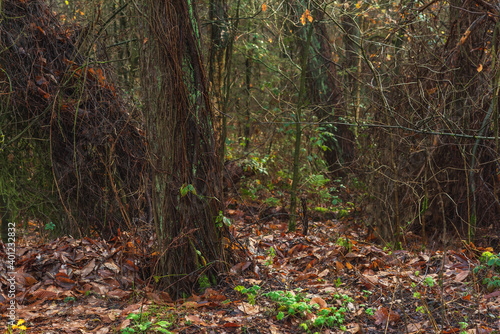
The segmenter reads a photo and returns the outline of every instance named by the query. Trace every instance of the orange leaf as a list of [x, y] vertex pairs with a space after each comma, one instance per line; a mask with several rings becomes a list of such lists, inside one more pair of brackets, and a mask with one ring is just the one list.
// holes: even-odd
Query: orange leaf
[[267, 9], [267, 7], [266, 3], [263, 3], [262, 6], [262, 10], [264, 13]]
[[223, 326], [223, 327], [228, 328], [237, 328], [241, 326], [242, 325], [232, 322], [227, 322], [229, 323], [225, 323]]
[[471, 32], [471, 30], [467, 29], [463, 36], [462, 36], [460, 40], [460, 44], [464, 45], [463, 44], [465, 43], [469, 36]]
[[321, 309], [323, 309], [327, 307], [327, 304], [325, 300], [320, 297], [313, 297], [310, 301], [310, 305], [317, 304], [318, 304]]
[[39, 26], [37, 26], [37, 29], [45, 36], [46, 36], [46, 32]]
[[310, 22], [312, 23], [313, 19], [314, 18], [310, 15], [310, 11], [308, 9], [305, 11], [306, 17], [309, 21]]
[[338, 271], [343, 270], [345, 267], [341, 262], [337, 261], [336, 262], [336, 267]]

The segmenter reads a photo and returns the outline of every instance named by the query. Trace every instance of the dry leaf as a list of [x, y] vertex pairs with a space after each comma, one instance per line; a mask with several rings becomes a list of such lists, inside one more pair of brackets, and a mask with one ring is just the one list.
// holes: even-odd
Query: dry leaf
[[255, 315], [260, 313], [261, 312], [261, 308], [257, 305], [252, 305], [248, 303], [242, 303], [242, 304], [238, 306], [238, 309], [244, 313], [248, 315]]
[[461, 282], [466, 279], [470, 272], [467, 270], [463, 270], [465, 271], [461, 271], [456, 275], [455, 280], [457, 282]]
[[197, 325], [204, 324], [204, 320], [203, 320], [197, 315], [186, 315], [185, 318], [187, 321], [191, 321], [192, 323]]
[[187, 302], [185, 302], [182, 306], [186, 308], [196, 308], [198, 307], [198, 303], [197, 302], [189, 301]]
[[384, 307], [379, 308], [373, 316], [375, 320], [375, 324], [380, 325], [384, 325], [384, 327], [387, 322], [396, 322], [400, 320], [400, 316], [392, 310], [390, 314], [386, 307]]
[[461, 44], [463, 45], [465, 43], [469, 36], [471, 32], [470, 28], [469, 30], [468, 28], [467, 30], [461, 38], [460, 43]]
[[359, 324], [355, 323], [351, 323], [346, 325], [346, 329], [345, 332], [354, 334], [357, 333], [361, 332], [361, 328]]
[[326, 308], [327, 306], [327, 304], [325, 300], [320, 297], [313, 297], [310, 301], [310, 305], [317, 304], [318, 304], [321, 309]]
[[81, 274], [82, 277], [88, 276], [94, 269], [95, 267], [95, 258], [94, 258], [82, 269]]

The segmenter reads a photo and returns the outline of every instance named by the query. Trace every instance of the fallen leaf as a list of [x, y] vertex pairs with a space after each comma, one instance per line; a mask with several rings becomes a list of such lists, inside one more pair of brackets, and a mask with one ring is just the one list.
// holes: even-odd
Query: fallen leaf
[[238, 306], [238, 308], [239, 310], [248, 315], [254, 315], [258, 314], [262, 311], [260, 307], [257, 305], [252, 305], [245, 302]]
[[320, 297], [313, 297], [310, 301], [310, 305], [317, 304], [319, 305], [320, 309], [326, 308], [327, 306], [327, 304], [325, 300]]
[[385, 326], [389, 321], [390, 323], [399, 321], [400, 317], [398, 314], [393, 311], [389, 312], [386, 307], [381, 307], [381, 308], [377, 310], [373, 316], [376, 325], [383, 325]]
[[411, 334], [412, 333], [419, 333], [423, 328], [423, 324], [421, 323], [409, 323], [407, 327], [407, 332]]
[[192, 322], [192, 323], [197, 325], [204, 324], [204, 320], [203, 320], [197, 315], [186, 315], [185, 318], [188, 321]]
[[88, 276], [95, 268], [95, 258], [94, 258], [83, 268], [81, 272], [81, 276], [84, 277]]
[[119, 300], [130, 297], [130, 295], [133, 293], [130, 291], [124, 291], [120, 289], [116, 289], [107, 293], [107, 296], [113, 299]]
[[354, 334], [357, 333], [361, 332], [361, 328], [359, 324], [355, 323], [351, 323], [346, 325], [346, 329], [345, 332]]
[[457, 282], [461, 282], [466, 279], [470, 272], [467, 270], [463, 270], [465, 271], [460, 271], [456, 276], [454, 280]]
[[198, 307], [198, 303], [194, 301], [189, 301], [185, 302], [182, 306], [182, 307], [189, 308], [196, 308]]
[[223, 326], [223, 327], [228, 328], [237, 328], [241, 326], [242, 325], [232, 322], [227, 322], [229, 323], [225, 323]]
[[324, 270], [318, 274], [318, 277], [322, 278], [326, 277], [329, 273], [329, 269], [326, 269]]

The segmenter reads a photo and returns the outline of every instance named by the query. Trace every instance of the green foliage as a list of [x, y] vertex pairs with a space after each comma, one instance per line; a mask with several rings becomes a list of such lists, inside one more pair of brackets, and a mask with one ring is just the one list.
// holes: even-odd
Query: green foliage
[[257, 285], [255, 285], [247, 289], [247, 288], [241, 286], [237, 286], [234, 288], [235, 290], [236, 291], [247, 295], [249, 304], [254, 305], [255, 305], [258, 292], [261, 288]]
[[272, 246], [267, 250], [268, 257], [267, 262], [266, 260], [265, 265], [269, 266], [273, 264], [274, 260], [274, 259], [276, 256], [276, 254], [273, 246]]
[[[342, 204], [342, 200], [340, 198], [337, 194], [341, 188], [345, 188], [340, 178], [336, 179], [333, 181], [322, 174], [312, 174], [307, 180], [306, 186], [305, 188], [311, 197], [316, 199], [317, 202], [327, 206], [327, 209], [337, 205]], [[327, 186], [333, 182], [336, 185], [328, 187]]]
[[416, 308], [416, 312], [423, 313], [421, 314], [425, 314], [427, 313], [425, 307], [421, 306], [419, 306]]
[[496, 255], [490, 252], [483, 252], [480, 258], [480, 265], [476, 266], [473, 270], [474, 274], [480, 275], [482, 278], [481, 283], [485, 285], [488, 291], [492, 291], [500, 289], [500, 253]]
[[309, 182], [313, 188], [319, 188], [323, 187], [330, 182], [330, 179], [326, 178], [325, 178], [323, 174], [319, 174], [317, 175], [312, 175], [310, 179], [309, 178]]
[[269, 197], [265, 199], [264, 203], [265, 203], [270, 206], [274, 207], [278, 205], [279, 203], [279, 199], [278, 199], [274, 197]]
[[466, 322], [459, 322], [460, 330], [460, 334], [467, 334], [467, 331], [466, 330], [468, 326], [468, 323]]
[[199, 285], [201, 290], [204, 290], [210, 287], [211, 286], [209, 278], [207, 275], [203, 275], [198, 279], [198, 283]]
[[197, 193], [193, 185], [191, 184], [183, 184], [180, 190], [180, 193], [182, 197], [186, 196], [188, 193], [192, 193], [193, 195], [197, 196]]
[[26, 139], [22, 137], [12, 142], [15, 133], [4, 135], [12, 131], [3, 127], [10, 127], [5, 122], [5, 113], [0, 118], [0, 132], [3, 136], [3, 140], [0, 144], [0, 212], [5, 214], [2, 223], [14, 223], [17, 230], [22, 227], [19, 222], [26, 222], [31, 219], [36, 219], [41, 222], [43, 227], [44, 221], [49, 221], [46, 226], [46, 232], [57, 233], [56, 227], [60, 227], [59, 223], [62, 219], [63, 210], [60, 208], [51, 168], [49, 148], [47, 142]]
[[352, 250], [352, 245], [351, 241], [347, 238], [343, 238], [341, 237], [337, 239], [336, 244], [343, 247], [349, 252], [353, 251]]
[[424, 280], [424, 284], [431, 288], [435, 285], [435, 280], [430, 276], [426, 276]]
[[173, 333], [167, 329], [172, 326], [172, 322], [165, 320], [159, 320], [154, 322], [154, 323], [149, 320], [151, 314], [149, 311], [144, 313], [133, 313], [129, 314], [127, 318], [132, 320], [131, 325], [121, 330], [121, 332], [125, 334], [138, 333], [143, 333], [158, 332], [166, 334], [171, 334]]
[[53, 232], [55, 228], [55, 224], [53, 222], [49, 222], [45, 224], [45, 231], [48, 231]]
[[298, 327], [304, 331], [308, 331], [312, 328], [333, 328], [342, 324], [345, 321], [346, 305], [353, 302], [352, 298], [346, 295], [335, 294], [333, 297], [338, 300], [342, 300], [342, 308], [331, 307], [320, 309], [319, 305], [315, 303], [311, 304], [311, 300], [305, 297], [306, 296], [297, 289], [297, 293], [292, 291], [280, 291], [282, 290], [273, 291], [263, 294], [263, 296], [268, 298], [275, 303], [279, 311], [276, 317], [279, 320], [289, 317], [305, 318], [307, 314], [315, 313], [317, 318], [313, 321], [308, 320], [300, 324]]
[[217, 227], [222, 228], [224, 223], [227, 227], [229, 227], [233, 224], [232, 223], [229, 217], [224, 216], [222, 211], [219, 211], [219, 214], [216, 218], [216, 219], [215, 223]]

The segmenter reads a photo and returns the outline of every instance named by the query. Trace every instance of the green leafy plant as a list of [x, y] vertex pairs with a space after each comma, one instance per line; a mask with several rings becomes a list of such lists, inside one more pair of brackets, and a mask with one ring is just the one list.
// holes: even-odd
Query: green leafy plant
[[337, 288], [341, 286], [342, 284], [342, 282], [340, 278], [338, 277], [335, 281], [335, 285]]
[[352, 250], [352, 245], [351, 241], [347, 238], [345, 238], [341, 237], [337, 239], [336, 244], [343, 247], [349, 252], [353, 251]]
[[435, 285], [435, 280], [430, 276], [426, 276], [424, 280], [424, 284], [431, 288]]
[[200, 289], [204, 290], [210, 287], [211, 285], [209, 278], [207, 275], [203, 275], [199, 277], [198, 282]]
[[459, 322], [460, 330], [460, 334], [467, 334], [467, 331], [466, 330], [468, 326], [468, 323], [466, 322]]
[[265, 263], [266, 266], [269, 266], [273, 264], [274, 260], [275, 256], [276, 258], [276, 253], [273, 246], [271, 246], [267, 252], [268, 256], [268, 258], [266, 262]]
[[46, 224], [45, 225], [44, 229], [47, 231], [54, 231], [55, 227], [55, 224], [53, 222], [49, 222]]
[[334, 294], [334, 298], [342, 301], [342, 307], [338, 308], [334, 307], [325, 307], [321, 309], [318, 303], [311, 303], [311, 299], [306, 298], [304, 294], [297, 290], [298, 294], [292, 291], [279, 291], [273, 291], [263, 294], [263, 296], [268, 298], [273, 302], [277, 304], [278, 313], [275, 317], [279, 320], [282, 320], [287, 317], [306, 318], [307, 314], [315, 313], [316, 317], [313, 321], [307, 320], [300, 324], [299, 328], [307, 332], [313, 328], [333, 328], [339, 326], [341, 326], [345, 319], [346, 305], [353, 302], [352, 298], [345, 295]]
[[225, 216], [224, 216], [222, 211], [219, 211], [219, 215], [216, 218], [215, 223], [217, 227], [222, 228], [224, 224], [225, 225], [229, 228], [232, 224], [230, 219]]
[[242, 286], [237, 286], [234, 288], [235, 290], [236, 291], [247, 295], [249, 304], [254, 305], [255, 305], [256, 301], [256, 297], [258, 293], [258, 292], [261, 288], [260, 286], [256, 285], [255, 285], [250, 288], [246, 288]]
[[128, 334], [135, 333], [158, 332], [166, 334], [171, 334], [173, 333], [167, 329], [173, 324], [170, 321], [162, 320], [157, 321], [153, 323], [148, 319], [150, 314], [148, 313], [132, 313], [128, 315], [127, 319], [131, 319], [132, 321], [131, 325], [121, 330], [122, 333]]
[[481, 283], [486, 286], [487, 290], [491, 292], [495, 290], [500, 289], [500, 253], [497, 255], [487, 251], [482, 254], [480, 258], [480, 265], [476, 266], [473, 271], [475, 275], [480, 275], [482, 278]]
[[423, 313], [421, 314], [426, 314], [426, 310], [424, 306], [419, 306], [416, 308], [416, 312]]
[[274, 206], [273, 207], [278, 205], [279, 203], [279, 199], [278, 199], [274, 197], [269, 197], [265, 199], [264, 203], [265, 203], [270, 206]]

